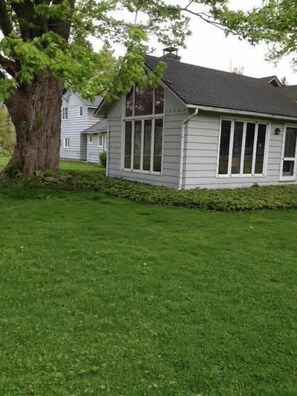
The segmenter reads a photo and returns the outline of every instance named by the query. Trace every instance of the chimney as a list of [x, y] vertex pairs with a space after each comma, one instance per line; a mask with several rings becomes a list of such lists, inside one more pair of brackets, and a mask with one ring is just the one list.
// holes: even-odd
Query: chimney
[[180, 61], [181, 59], [181, 58], [178, 54], [178, 49], [174, 47], [170, 47], [163, 49], [163, 57], [162, 55], [161, 59], [168, 60]]

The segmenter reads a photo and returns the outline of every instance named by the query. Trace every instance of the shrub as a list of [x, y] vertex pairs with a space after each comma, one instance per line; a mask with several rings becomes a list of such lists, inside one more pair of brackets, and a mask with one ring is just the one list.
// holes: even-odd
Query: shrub
[[107, 159], [107, 155], [106, 151], [104, 151], [100, 153], [99, 157], [101, 165], [105, 168], [106, 168]]
[[161, 187], [114, 178], [107, 178], [94, 172], [77, 172], [71, 171], [66, 174], [70, 176], [61, 182], [60, 185], [67, 189], [100, 192], [114, 196], [144, 203], [186, 207], [195, 209], [198, 208], [219, 211], [238, 211], [272, 209], [282, 209], [297, 208], [297, 185], [283, 186], [264, 186], [266, 187], [255, 186], [248, 188], [214, 190], [200, 189], [180, 191]]

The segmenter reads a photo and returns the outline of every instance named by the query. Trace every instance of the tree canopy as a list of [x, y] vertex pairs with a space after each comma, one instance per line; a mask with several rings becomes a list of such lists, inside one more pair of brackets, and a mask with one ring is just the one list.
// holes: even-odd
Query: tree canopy
[[251, 44], [256, 44], [262, 41], [270, 45], [270, 49], [268, 59], [276, 61], [284, 56], [288, 55], [292, 57], [293, 68], [297, 68], [297, 59], [296, 55], [297, 49], [297, 2], [290, 0], [263, 0], [261, 6], [255, 7], [250, 12], [244, 12], [240, 10], [236, 11], [230, 9], [227, 3], [223, 5], [219, 10], [217, 17], [224, 28], [227, 28], [227, 32], [232, 33], [243, 39], [248, 40]]
[[[37, 0], [0, 0], [0, 26], [3, 36], [0, 42], [0, 100], [6, 98], [11, 89], [30, 84], [39, 72], [50, 72], [53, 77], [63, 80], [64, 87], [80, 91], [89, 98], [96, 94], [108, 92], [112, 95], [125, 91], [135, 77], [141, 81], [159, 77], [162, 67], [153, 75], [144, 74], [142, 68], [143, 57], [147, 49], [149, 39], [153, 36], [165, 46], [174, 45], [180, 47], [185, 47], [185, 38], [189, 34], [188, 25], [189, 15], [194, 12], [192, 8], [196, 4], [208, 5], [213, 13], [217, 13], [217, 6], [224, 4], [225, 0], [200, 0], [191, 1], [182, 6], [179, 1], [167, 0]], [[114, 58], [113, 47], [119, 43], [125, 48], [125, 54], [118, 58]], [[100, 39], [100, 50], [94, 51], [91, 38]], [[203, 13], [195, 13], [203, 18]]]

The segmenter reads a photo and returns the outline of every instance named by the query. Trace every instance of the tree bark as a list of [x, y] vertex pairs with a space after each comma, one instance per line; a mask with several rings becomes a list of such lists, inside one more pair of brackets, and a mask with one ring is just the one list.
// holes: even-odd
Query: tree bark
[[9, 98], [6, 103], [8, 109], [16, 130], [16, 145], [11, 159], [7, 168], [18, 170], [28, 179], [32, 179], [36, 176], [36, 171], [57, 170], [59, 163], [60, 139], [61, 115], [61, 108], [63, 88], [62, 81], [53, 78], [50, 74], [45, 72], [39, 74], [29, 86], [18, 88]]

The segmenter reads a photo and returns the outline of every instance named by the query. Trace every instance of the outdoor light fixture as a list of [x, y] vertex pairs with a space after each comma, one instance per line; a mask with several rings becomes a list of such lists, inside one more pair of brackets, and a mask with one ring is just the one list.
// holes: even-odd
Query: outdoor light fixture
[[281, 132], [280, 128], [276, 128], [275, 131], [275, 135], [279, 135]]

